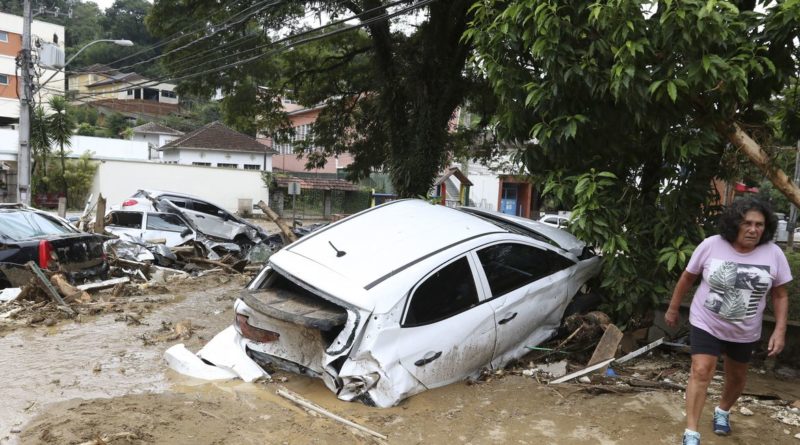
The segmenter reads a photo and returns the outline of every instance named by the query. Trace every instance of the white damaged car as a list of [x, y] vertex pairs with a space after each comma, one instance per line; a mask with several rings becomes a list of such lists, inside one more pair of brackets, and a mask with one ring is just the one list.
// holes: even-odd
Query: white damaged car
[[454, 209], [416, 200], [398, 200], [370, 209], [308, 235], [271, 256], [268, 263], [235, 302], [234, 343], [262, 367], [284, 369], [322, 379], [341, 400], [356, 400], [386, 408], [416, 393], [479, 375], [483, 368], [498, 368], [528, 352], [525, 346], [534, 346], [550, 338], [558, 327], [568, 303], [600, 269], [600, 259], [569, 233], [522, 218], [474, 209]]

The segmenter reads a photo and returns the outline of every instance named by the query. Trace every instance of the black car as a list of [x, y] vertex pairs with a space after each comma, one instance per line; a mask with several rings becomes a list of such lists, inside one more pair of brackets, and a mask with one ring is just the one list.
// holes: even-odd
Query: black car
[[104, 278], [108, 270], [108, 266], [103, 250], [104, 236], [79, 231], [60, 218], [35, 209], [16, 204], [17, 205], [0, 205], [0, 288], [22, 286], [30, 275], [24, 272], [23, 266], [30, 261], [34, 261], [41, 269], [62, 273], [72, 282], [78, 282], [90, 278]]

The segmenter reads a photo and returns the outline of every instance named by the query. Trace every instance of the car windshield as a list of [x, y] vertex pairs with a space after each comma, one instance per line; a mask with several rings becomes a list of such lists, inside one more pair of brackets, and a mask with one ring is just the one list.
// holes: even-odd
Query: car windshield
[[54, 234], [73, 233], [74, 231], [66, 226], [49, 217], [33, 212], [19, 211], [21, 212], [6, 212], [0, 213], [0, 232], [5, 238], [15, 240], [21, 240], [35, 238]]

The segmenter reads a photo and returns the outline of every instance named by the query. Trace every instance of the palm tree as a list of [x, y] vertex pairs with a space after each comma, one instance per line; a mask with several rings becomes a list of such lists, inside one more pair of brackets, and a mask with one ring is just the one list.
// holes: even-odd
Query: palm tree
[[32, 173], [33, 171], [33, 188], [36, 194], [48, 191], [44, 188], [44, 179], [47, 174], [47, 158], [51, 149], [51, 140], [48, 129], [47, 117], [43, 107], [38, 106], [33, 110], [31, 122], [30, 145], [33, 156]]
[[61, 167], [62, 185], [62, 191], [68, 203], [68, 188], [66, 175], [65, 160], [66, 155], [65, 148], [71, 145], [70, 140], [76, 125], [72, 117], [67, 112], [67, 104], [66, 99], [62, 96], [52, 96], [48, 102], [52, 113], [48, 116], [47, 121], [50, 136], [54, 142], [58, 143]]

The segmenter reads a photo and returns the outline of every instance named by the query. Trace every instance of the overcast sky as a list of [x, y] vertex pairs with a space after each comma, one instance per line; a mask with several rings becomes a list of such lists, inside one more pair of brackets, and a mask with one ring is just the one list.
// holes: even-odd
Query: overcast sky
[[[87, 1], [92, 1], [96, 3], [102, 11], [109, 7], [113, 4], [115, 0], [89, 0]], [[153, 1], [151, 0], [147, 0], [151, 3], [153, 3]]]

